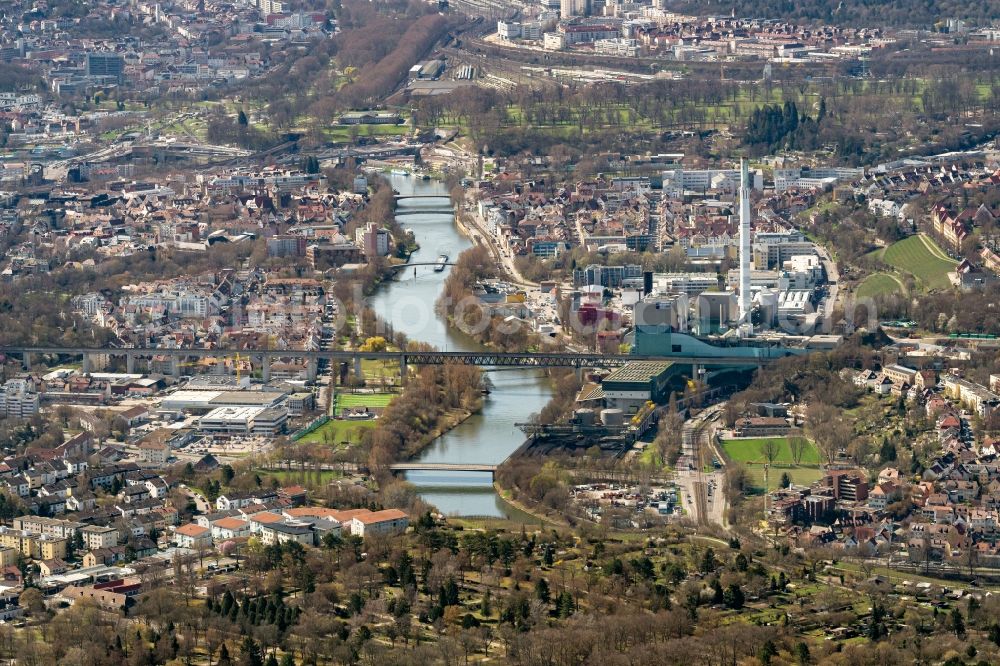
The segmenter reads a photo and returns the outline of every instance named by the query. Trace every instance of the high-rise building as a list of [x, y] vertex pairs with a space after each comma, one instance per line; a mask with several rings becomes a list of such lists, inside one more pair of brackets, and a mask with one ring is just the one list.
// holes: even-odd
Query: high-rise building
[[560, 17], [564, 19], [580, 16], [584, 16], [588, 14], [589, 4], [589, 0], [560, 0]]
[[0, 389], [0, 415], [10, 418], [24, 418], [39, 412], [39, 396], [30, 381], [23, 379], [10, 379]]
[[363, 251], [366, 257], [371, 258], [389, 255], [391, 248], [391, 237], [388, 230], [380, 227], [373, 223], [369, 223], [366, 227], [356, 230], [356, 241]]
[[750, 186], [748, 166], [746, 159], [741, 159], [739, 199], [740, 207], [739, 254], [739, 320], [740, 330], [748, 335], [752, 334], [751, 311], [751, 237]]

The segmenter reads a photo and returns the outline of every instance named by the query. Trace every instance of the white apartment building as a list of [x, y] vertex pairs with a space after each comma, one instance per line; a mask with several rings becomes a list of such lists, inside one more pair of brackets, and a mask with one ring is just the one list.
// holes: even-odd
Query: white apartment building
[[36, 414], [39, 410], [39, 397], [28, 380], [15, 378], [7, 381], [0, 392], [0, 413], [9, 418], [24, 418]]

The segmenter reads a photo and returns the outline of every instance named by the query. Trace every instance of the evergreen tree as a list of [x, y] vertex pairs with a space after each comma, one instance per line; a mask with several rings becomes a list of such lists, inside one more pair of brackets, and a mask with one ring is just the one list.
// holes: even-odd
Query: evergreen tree
[[245, 636], [240, 647], [241, 658], [240, 659], [240, 666], [264, 666], [264, 661], [261, 648], [253, 638], [249, 636]]
[[446, 605], [459, 605], [459, 592], [457, 584], [453, 578], [449, 578], [445, 585], [446, 599]]
[[243, 127], [248, 127], [248, 118], [244, 111], [241, 109], [238, 114], [238, 124]]
[[702, 556], [700, 564], [700, 569], [702, 573], [709, 573], [715, 570], [717, 565], [714, 554], [714, 550], [712, 548], [708, 548]]
[[749, 565], [749, 561], [747, 557], [742, 553], [738, 553], [734, 561], [735, 566], [737, 570], [743, 572], [747, 571]]
[[763, 645], [759, 656], [761, 664], [764, 666], [769, 666], [772, 660], [778, 653], [776, 646], [772, 640], [768, 639]]
[[535, 587], [536, 597], [545, 604], [548, 604], [550, 600], [550, 590], [547, 581], [543, 578], [539, 578]]
[[[868, 628], [868, 636], [869, 640], [876, 641], [882, 638], [885, 634], [885, 628], [883, 624], [883, 620], [886, 611], [880, 604], [876, 603], [872, 607], [870, 620]], [[937, 612], [936, 606], [934, 611]]]
[[954, 632], [957, 637], [962, 638], [966, 634], [965, 623], [961, 611], [957, 608], [952, 608], [949, 618], [949, 629]]
[[484, 594], [481, 601], [480, 606], [480, 614], [488, 618], [492, 613], [491, 600], [491, 596], [490, 591], [491, 590], [487, 589]]
[[226, 643], [222, 643], [219, 653], [219, 656], [216, 662], [216, 666], [232, 666], [232, 661]]
[[880, 457], [885, 462], [895, 461], [897, 457], [897, 452], [894, 444], [886, 438], [882, 442], [880, 449]]
[[724, 599], [724, 592], [720, 582], [717, 578], [712, 581], [710, 586], [713, 591], [713, 603], [716, 604], [723, 603]]
[[744, 594], [738, 584], [732, 583], [725, 589], [723, 601], [728, 608], [738, 610], [743, 607], [745, 600]]
[[[567, 591], [563, 591], [559, 596], [557, 604], [557, 613], [560, 618], [566, 618], [572, 615], [575, 611], [575, 603], [571, 594]], [[667, 598], [669, 601], [669, 596]]]

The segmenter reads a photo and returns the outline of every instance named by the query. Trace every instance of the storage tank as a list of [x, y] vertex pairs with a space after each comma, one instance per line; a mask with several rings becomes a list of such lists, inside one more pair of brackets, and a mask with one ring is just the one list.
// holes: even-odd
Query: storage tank
[[601, 417], [602, 423], [606, 426], [620, 426], [624, 425], [624, 412], [620, 409], [609, 408], [601, 411]]
[[736, 295], [731, 292], [722, 292], [704, 291], [696, 298], [696, 316], [699, 335], [711, 335], [723, 330], [732, 320], [737, 311]]
[[769, 328], [773, 326], [777, 316], [779, 297], [778, 293], [769, 289], [762, 289], [758, 294], [757, 299], [760, 309], [761, 318], [760, 320], [762, 325]]
[[576, 422], [581, 425], [588, 426], [592, 426], [595, 421], [595, 414], [593, 409], [587, 408], [576, 409], [574, 413]]

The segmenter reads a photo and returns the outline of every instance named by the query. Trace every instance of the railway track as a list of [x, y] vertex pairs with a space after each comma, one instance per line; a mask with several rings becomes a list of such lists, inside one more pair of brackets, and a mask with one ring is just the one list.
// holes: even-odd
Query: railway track
[[685, 423], [682, 430], [682, 457], [688, 469], [679, 470], [678, 479], [686, 489], [691, 501], [689, 509], [695, 522], [700, 525], [724, 524], [725, 502], [722, 492], [724, 476], [723, 471], [714, 471], [706, 474], [705, 470], [712, 462], [713, 452], [710, 439], [714, 430], [711, 419], [717, 408], [710, 408], [697, 417]]

